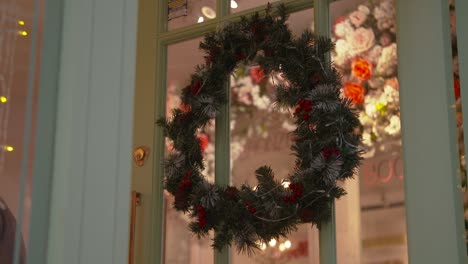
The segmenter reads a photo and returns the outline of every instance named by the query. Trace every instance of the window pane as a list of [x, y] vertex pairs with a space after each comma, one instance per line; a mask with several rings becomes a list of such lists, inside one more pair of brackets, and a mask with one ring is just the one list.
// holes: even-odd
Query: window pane
[[346, 181], [345, 185], [348, 195], [338, 201], [336, 216], [337, 221], [338, 263], [407, 263], [406, 222], [401, 147], [401, 137], [396, 46], [396, 26], [395, 0], [370, 1], [339, 1], [331, 4], [331, 23], [336, 47], [332, 57], [338, 70], [343, 74], [343, 96], [351, 98], [359, 110], [362, 127], [363, 143], [366, 153], [355, 180]]
[[[42, 13], [34, 8], [34, 1], [30, 0], [22, 1], [13, 1], [8, 0], [0, 2], [0, 263], [12, 263], [14, 251], [15, 242], [19, 241], [17, 255], [21, 264], [25, 263], [25, 255], [29, 237], [29, 229], [31, 208], [32, 168], [34, 157], [34, 152], [38, 94], [38, 83], [40, 42], [32, 43], [33, 16], [37, 11], [41, 21]], [[38, 27], [38, 39], [41, 40], [42, 23]], [[32, 75], [29, 70], [34, 58], [35, 60]], [[19, 232], [19, 240], [15, 240], [16, 232]], [[39, 1], [41, 7], [44, 1]], [[36, 48], [33, 54], [32, 48]]]
[[258, 0], [254, 1], [250, 0], [223, 0], [226, 1], [230, 1], [231, 11], [233, 13], [239, 12], [245, 10], [253, 8], [270, 3], [276, 2], [279, 0]]
[[[174, 197], [165, 191], [165, 201], [166, 205], [165, 218], [165, 263], [176, 264], [206, 264], [213, 263], [213, 251], [211, 248], [211, 238], [209, 237], [199, 240], [190, 232], [188, 225], [191, 219], [186, 215], [173, 209]], [[181, 90], [189, 84], [191, 74], [194, 70], [195, 66], [204, 62], [203, 55], [198, 48], [201, 38], [183, 42], [168, 47], [167, 84], [167, 115], [170, 116], [170, 110], [174, 108], [182, 107], [179, 97]], [[212, 125], [206, 127], [203, 131], [199, 131], [199, 136], [203, 143], [203, 147], [205, 151], [204, 155], [206, 167], [203, 173], [206, 178], [213, 183], [214, 179], [214, 154], [215, 132], [213, 121]], [[166, 156], [172, 148], [170, 141], [166, 141]]]
[[[247, 183], [251, 186], [257, 184], [254, 171], [261, 166], [266, 165], [271, 166], [278, 181], [287, 178], [289, 173], [294, 169], [295, 157], [290, 155], [291, 139], [290, 132], [295, 129], [294, 121], [290, 112], [274, 110], [272, 106], [275, 84], [283, 81], [279, 75], [263, 76], [261, 69], [254, 65], [239, 65], [231, 79], [231, 145], [232, 183], [237, 186]], [[253, 256], [237, 253], [235, 248], [231, 249], [231, 259], [233, 264], [256, 263], [318, 263], [318, 231], [309, 224], [302, 224], [297, 231], [284, 238], [267, 245]], [[312, 30], [313, 9], [308, 9], [291, 15], [288, 21], [289, 25], [295, 36], [300, 34], [307, 29]]]
[[168, 3], [168, 29], [170, 30], [199, 23], [205, 22], [216, 17], [216, 0], [169, 0]]

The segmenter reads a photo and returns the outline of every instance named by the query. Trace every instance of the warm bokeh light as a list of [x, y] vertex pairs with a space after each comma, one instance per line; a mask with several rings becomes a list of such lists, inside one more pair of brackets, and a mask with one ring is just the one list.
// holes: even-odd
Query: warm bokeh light
[[19, 25], [24, 26], [25, 24], [26, 23], [22, 20], [19, 20], [18, 23]]
[[0, 101], [1, 103], [5, 103], [9, 100], [4, 96], [0, 96]]
[[270, 247], [274, 247], [275, 246], [277, 242], [276, 239], [273, 239], [269, 241], [269, 245]]
[[285, 249], [286, 248], [288, 249], [291, 248], [292, 244], [291, 241], [288, 240], [284, 242]]
[[19, 35], [26, 36], [28, 35], [28, 32], [24, 30], [20, 30], [18, 33]]
[[236, 1], [232, 0], [231, 1], [231, 8], [234, 9], [238, 8], [238, 5]]
[[9, 152], [15, 151], [13, 150], [15, 149], [11, 146], [5, 146], [4, 149]]

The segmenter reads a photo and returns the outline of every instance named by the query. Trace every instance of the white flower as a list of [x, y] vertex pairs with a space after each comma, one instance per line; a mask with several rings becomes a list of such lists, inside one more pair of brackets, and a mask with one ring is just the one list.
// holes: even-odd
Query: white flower
[[282, 124], [282, 128], [283, 128], [289, 132], [291, 132], [295, 130], [296, 128], [297, 127], [293, 124], [292, 124], [285, 120]]
[[384, 1], [378, 6], [374, 9], [374, 15], [377, 20], [377, 25], [380, 30], [390, 29], [393, 33], [395, 29], [395, 15], [396, 13], [394, 0], [387, 0], [389, 1]]
[[356, 29], [355, 31], [350, 34], [346, 36], [346, 38], [350, 46], [350, 55], [356, 55], [366, 51], [370, 49], [375, 43], [375, 37], [374, 33], [371, 29], [361, 28], [363, 27]]
[[355, 27], [359, 27], [365, 22], [367, 18], [367, 14], [363, 12], [359, 11], [355, 11], [351, 13], [349, 17], [350, 21]]
[[382, 46], [378, 45], [376, 45], [366, 53], [363, 57], [367, 60], [373, 64], [377, 64], [378, 60], [380, 57], [382, 53]]
[[362, 143], [366, 146], [372, 146], [373, 144], [371, 134], [367, 132], [364, 132], [362, 135]]
[[389, 76], [394, 74], [396, 70], [397, 64], [397, 45], [396, 43], [392, 43], [392, 44], [384, 48], [383, 48], [381, 57], [379, 59], [377, 64], [376, 71], [380, 74], [385, 76]]
[[370, 13], [370, 11], [368, 7], [364, 5], [360, 5], [359, 7], [358, 5], [358, 10], [363, 13], [367, 15], [371, 14]]
[[354, 30], [352, 26], [348, 20], [343, 21], [335, 25], [335, 29], [334, 31], [336, 36], [340, 38], [343, 38], [352, 33]]
[[393, 115], [390, 119], [390, 124], [386, 127], [385, 128], [385, 132], [386, 132], [390, 135], [396, 135], [400, 133], [401, 128], [401, 124], [400, 119], [397, 115]]

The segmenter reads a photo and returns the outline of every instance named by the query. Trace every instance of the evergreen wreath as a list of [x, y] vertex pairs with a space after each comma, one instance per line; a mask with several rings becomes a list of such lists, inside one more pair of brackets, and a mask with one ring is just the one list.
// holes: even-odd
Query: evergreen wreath
[[[175, 196], [174, 209], [190, 214], [193, 220], [190, 224], [191, 231], [199, 237], [207, 235], [210, 230], [214, 230], [213, 247], [218, 250], [234, 243], [239, 251], [250, 253], [261, 245], [275, 238], [283, 237], [295, 230], [299, 223], [319, 224], [329, 219], [332, 201], [346, 193], [337, 183], [353, 176], [361, 160], [359, 120], [350, 100], [341, 96], [341, 77], [325, 56], [335, 47], [330, 39], [316, 36], [307, 30], [299, 38], [294, 38], [286, 23], [288, 15], [284, 6], [278, 6], [278, 15], [273, 15], [269, 5], [265, 16], [256, 14], [249, 18], [244, 17], [238, 22], [226, 24], [216, 32], [207, 34], [199, 47], [206, 52], [206, 64], [197, 66], [191, 77], [190, 85], [183, 89], [181, 107], [172, 110], [172, 117], [167, 120], [162, 118], [157, 122], [163, 129], [165, 137], [173, 141], [174, 150], [164, 162], [166, 190]], [[238, 188], [231, 186], [220, 186], [206, 181], [201, 173], [204, 167], [203, 155], [197, 133], [214, 119], [222, 106], [229, 102], [225, 86], [231, 73], [239, 63], [258, 64], [266, 74], [280, 73], [288, 82], [277, 85], [275, 105], [279, 108], [295, 109], [293, 115], [297, 128], [292, 133], [293, 142], [292, 151], [296, 157], [295, 168], [286, 181], [276, 181], [272, 169], [266, 165], [254, 171], [259, 184], [255, 188], [245, 185]]]

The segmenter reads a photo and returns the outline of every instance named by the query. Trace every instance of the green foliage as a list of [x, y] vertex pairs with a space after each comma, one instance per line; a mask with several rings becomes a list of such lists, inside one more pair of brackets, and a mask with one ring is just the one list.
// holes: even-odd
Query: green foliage
[[[165, 136], [173, 142], [175, 151], [166, 160], [164, 165], [166, 173], [165, 188], [176, 197], [175, 208], [189, 213], [193, 220], [189, 227], [198, 237], [206, 236], [210, 230], [214, 230], [213, 248], [219, 249], [234, 244], [239, 251], [251, 253], [263, 242], [289, 234], [301, 223], [319, 224], [329, 218], [331, 201], [345, 194], [344, 190], [337, 186], [337, 182], [352, 177], [361, 160], [359, 147], [360, 137], [355, 133], [360, 124], [350, 102], [340, 96], [341, 79], [325, 56], [335, 47], [330, 39], [316, 36], [308, 30], [295, 39], [286, 24], [287, 13], [283, 5], [277, 11], [279, 16], [272, 16], [270, 9], [264, 18], [257, 14], [235, 23], [225, 24], [214, 33], [207, 34], [200, 47], [206, 54], [206, 64], [197, 67], [191, 77], [191, 82], [183, 91], [181, 97], [183, 104], [190, 107], [184, 110], [174, 108], [171, 118], [158, 120], [158, 124], [163, 130]], [[279, 73], [288, 80], [287, 84], [278, 84], [275, 103], [282, 108], [295, 109], [294, 119], [297, 129], [292, 132], [294, 139], [291, 149], [296, 157], [296, 167], [288, 180], [290, 188], [286, 188], [275, 179], [273, 171], [267, 166], [260, 167], [255, 173], [258, 182], [257, 189], [244, 185], [239, 188], [219, 186], [207, 182], [200, 173], [203, 168], [203, 157], [197, 133], [213, 119], [228, 98], [224, 86], [238, 63], [258, 64], [266, 74]]]

